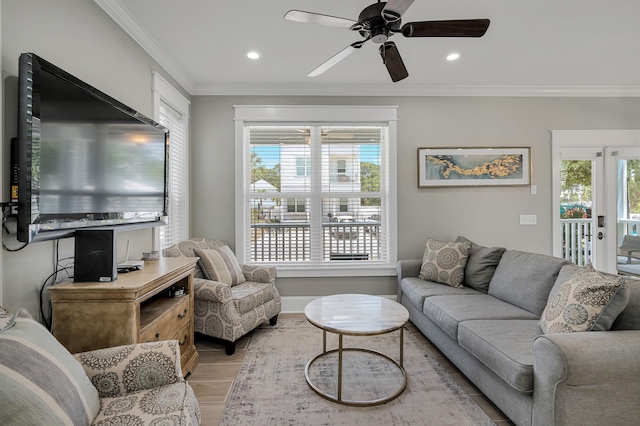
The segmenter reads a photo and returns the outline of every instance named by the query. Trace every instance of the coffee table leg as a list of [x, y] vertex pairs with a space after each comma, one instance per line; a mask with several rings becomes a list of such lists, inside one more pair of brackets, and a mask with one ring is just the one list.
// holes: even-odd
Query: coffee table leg
[[403, 327], [401, 327], [400, 330], [400, 344], [399, 363], [400, 367], [403, 367], [403, 346], [404, 348], [403, 341]]
[[339, 337], [338, 360], [338, 384], [337, 397], [338, 401], [342, 401], [341, 393], [342, 389], [342, 359], [343, 339], [343, 335], [339, 333]]

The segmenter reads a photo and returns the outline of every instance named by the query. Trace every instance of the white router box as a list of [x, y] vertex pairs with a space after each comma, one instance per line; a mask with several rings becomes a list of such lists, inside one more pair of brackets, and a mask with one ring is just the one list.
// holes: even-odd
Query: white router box
[[133, 270], [142, 270], [144, 267], [144, 261], [142, 260], [138, 260], [128, 261], [129, 257], [130, 241], [127, 241], [127, 245], [125, 261], [126, 262], [120, 263], [117, 266], [118, 269]]

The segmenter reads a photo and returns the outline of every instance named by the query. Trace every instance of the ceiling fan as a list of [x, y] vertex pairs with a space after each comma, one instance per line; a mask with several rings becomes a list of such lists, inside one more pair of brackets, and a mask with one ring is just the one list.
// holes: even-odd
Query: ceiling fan
[[400, 33], [406, 37], [482, 37], [488, 29], [490, 23], [490, 19], [476, 19], [408, 22], [401, 26], [401, 17], [415, 0], [390, 0], [386, 2], [379, 1], [366, 7], [360, 14], [357, 21], [339, 17], [297, 10], [290, 10], [284, 15], [285, 20], [304, 23], [313, 23], [328, 26], [348, 29], [359, 32], [364, 39], [353, 43], [333, 56], [309, 73], [308, 77], [315, 77], [323, 73], [360, 48], [369, 40], [380, 45], [379, 52], [393, 82], [401, 81], [409, 75], [395, 43], [388, 39], [395, 34]]

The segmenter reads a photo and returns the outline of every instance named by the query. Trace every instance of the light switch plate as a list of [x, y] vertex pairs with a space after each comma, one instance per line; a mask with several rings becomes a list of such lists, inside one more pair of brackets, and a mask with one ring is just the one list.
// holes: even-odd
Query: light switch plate
[[537, 215], [533, 214], [527, 214], [529, 215], [522, 214], [524, 215], [520, 215], [520, 225], [536, 225], [537, 223]]

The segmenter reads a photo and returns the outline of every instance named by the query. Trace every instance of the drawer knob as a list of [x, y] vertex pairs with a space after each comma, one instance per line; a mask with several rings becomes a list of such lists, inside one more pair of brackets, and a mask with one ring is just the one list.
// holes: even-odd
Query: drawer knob
[[178, 314], [178, 319], [182, 319], [186, 317], [187, 315], [188, 310], [186, 309], [185, 309], [183, 314]]
[[155, 341], [158, 341], [160, 336], [160, 334], [158, 331], [155, 335]]
[[186, 334], [184, 337], [184, 340], [180, 342], [179, 341], [179, 346], [182, 346], [186, 343], [188, 338]]

